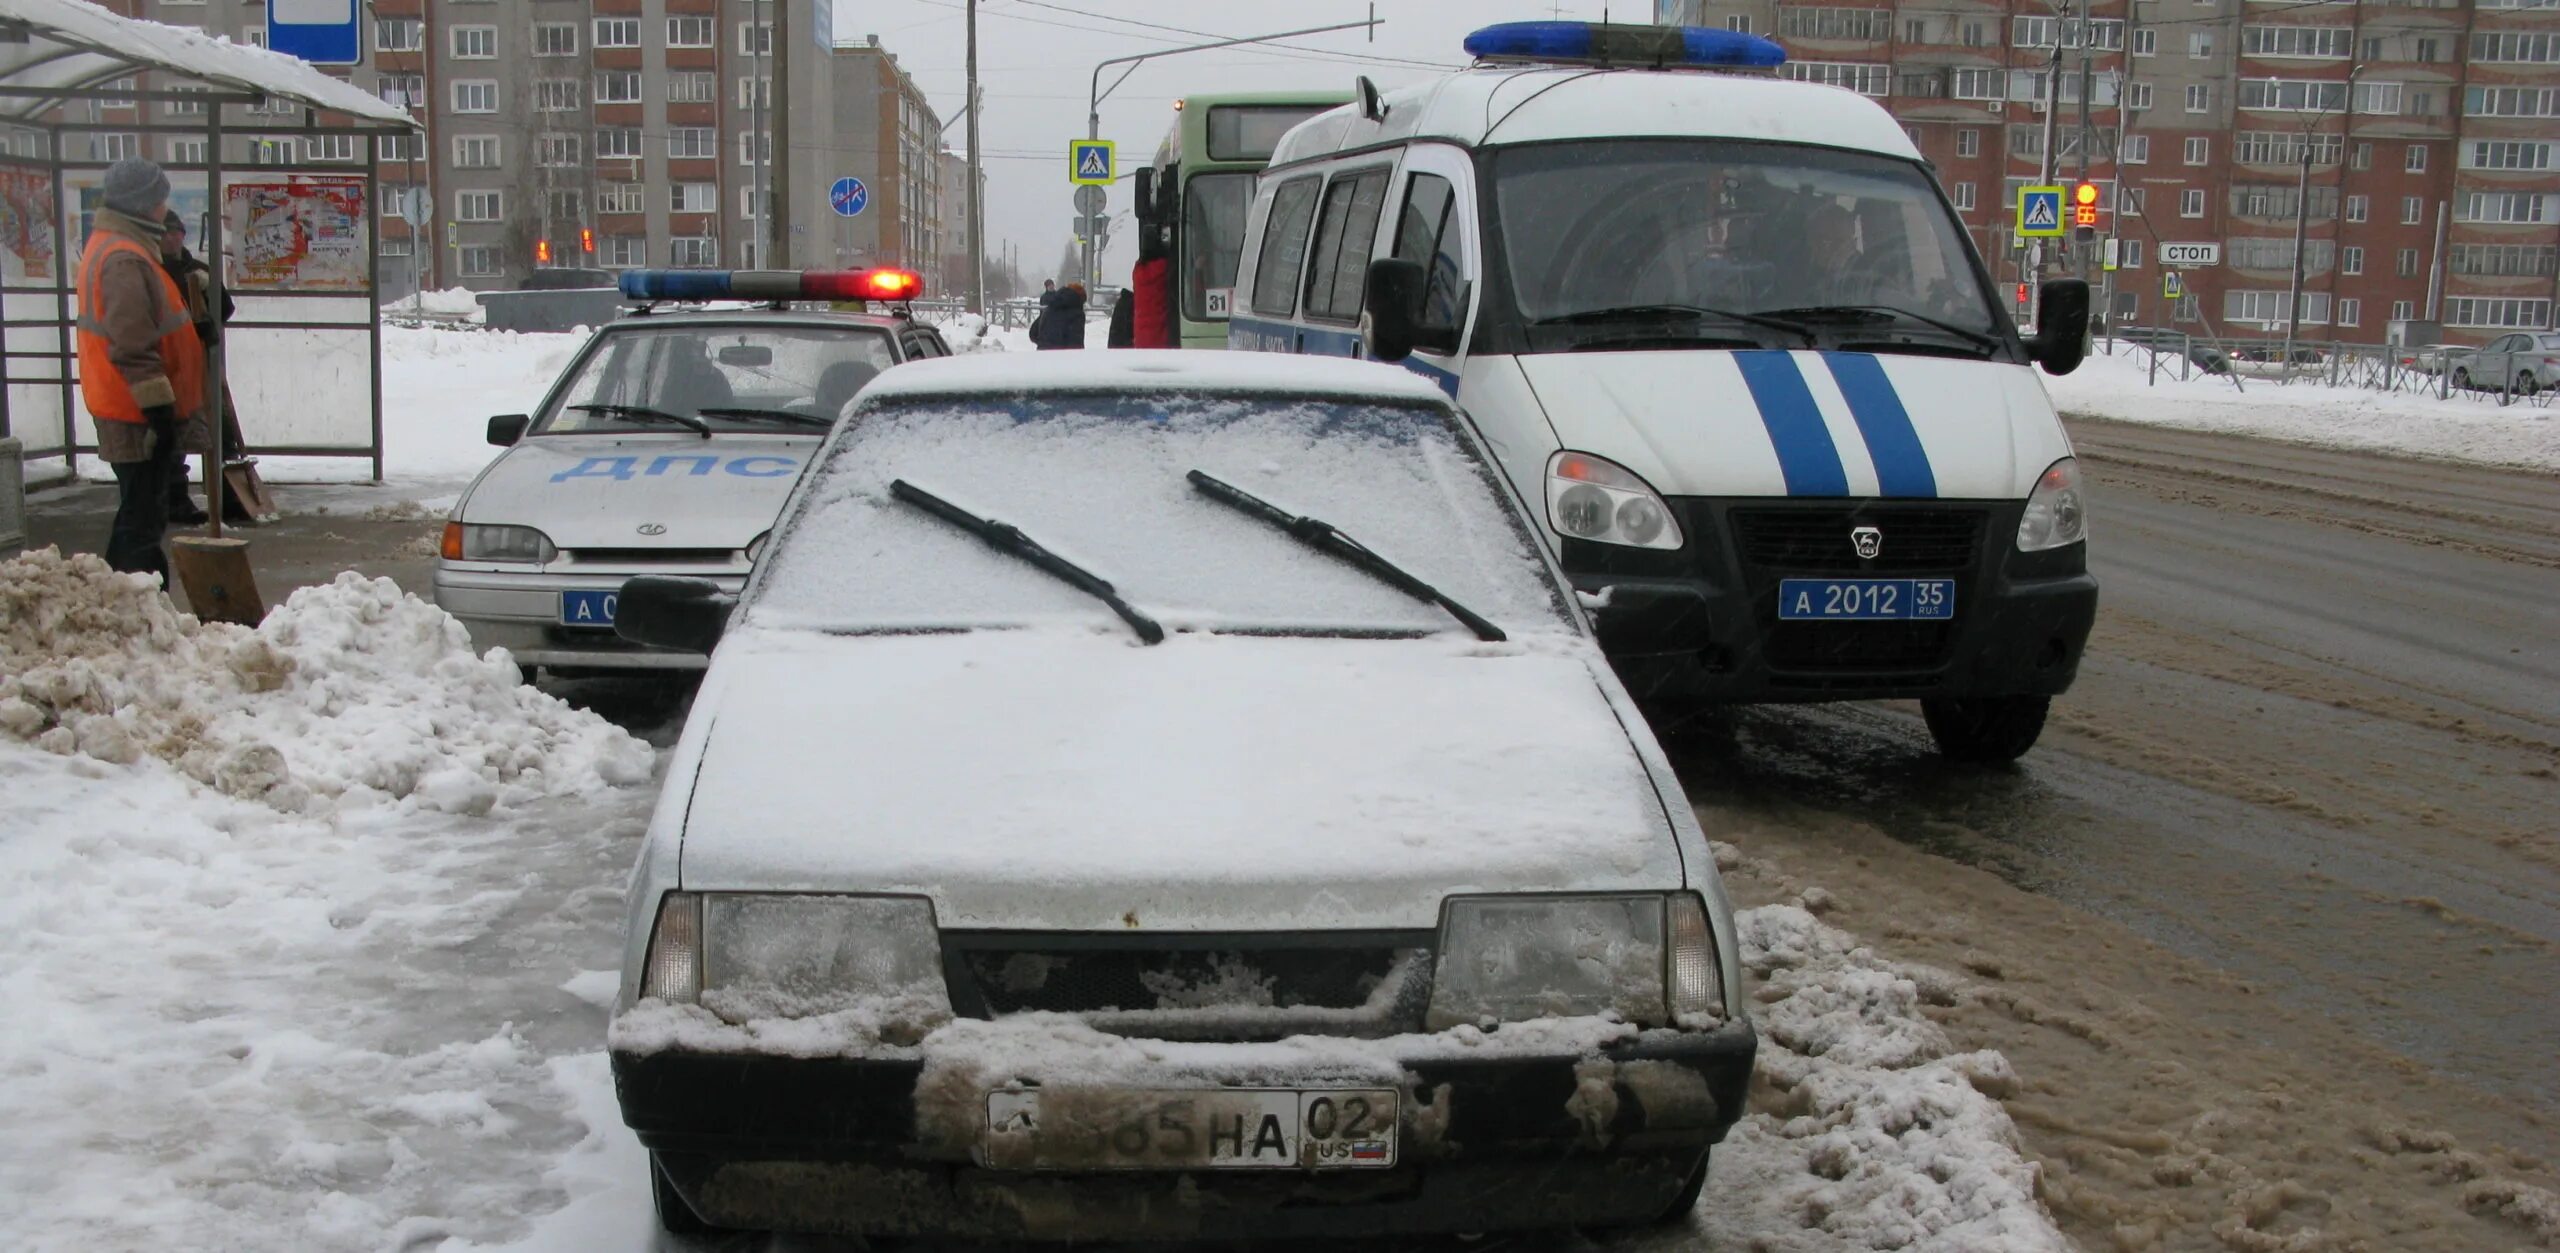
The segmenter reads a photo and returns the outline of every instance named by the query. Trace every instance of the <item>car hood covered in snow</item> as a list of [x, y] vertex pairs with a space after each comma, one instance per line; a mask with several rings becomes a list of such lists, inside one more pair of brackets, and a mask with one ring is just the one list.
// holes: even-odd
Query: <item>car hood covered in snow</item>
[[[1369, 640], [1181, 636], [1143, 648], [1123, 634], [1024, 630], [849, 639], [755, 630], [724, 645], [691, 716], [703, 750], [686, 812], [679, 876], [685, 889], [913, 893], [929, 897], [944, 928], [1224, 930], [1434, 927], [1449, 893], [1678, 888], [1681, 859], [1659, 796], [1595, 675], [1599, 655], [1581, 640], [1551, 635], [1525, 644], [1483, 645], [1461, 639]], [[665, 804], [682, 802], [681, 760]]]
[[[487, 468], [465, 499], [461, 520], [471, 523], [533, 526], [561, 549], [620, 548], [740, 549], [770, 528], [823, 431], [805, 435], [721, 434], [707, 441], [694, 436], [537, 436], [510, 449]], [[643, 533], [642, 526], [662, 527], [660, 534]]]

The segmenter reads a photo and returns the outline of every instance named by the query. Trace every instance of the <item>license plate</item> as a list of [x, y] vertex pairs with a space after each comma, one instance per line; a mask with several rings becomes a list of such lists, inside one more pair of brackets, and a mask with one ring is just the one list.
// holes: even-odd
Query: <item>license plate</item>
[[564, 625], [575, 626], [610, 627], [614, 624], [619, 594], [617, 590], [573, 590], [560, 592], [560, 620]]
[[1789, 578], [1780, 581], [1778, 617], [1783, 620], [1950, 620], [1955, 614], [1955, 581], [1950, 579], [1811, 579]]
[[980, 1160], [994, 1169], [1344, 1169], [1392, 1167], [1396, 1162], [1399, 1126], [1397, 1092], [1371, 1089], [1158, 1089], [1048, 1089], [988, 1093], [988, 1130]]

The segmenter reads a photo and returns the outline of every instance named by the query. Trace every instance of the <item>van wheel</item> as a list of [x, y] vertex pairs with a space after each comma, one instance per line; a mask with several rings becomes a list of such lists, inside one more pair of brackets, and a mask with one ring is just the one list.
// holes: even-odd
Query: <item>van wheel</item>
[[667, 1233], [692, 1236], [712, 1234], [723, 1230], [703, 1220], [673, 1186], [659, 1160], [659, 1155], [653, 1151], [650, 1155], [650, 1169], [654, 1207], [661, 1226]]
[[1924, 719], [1942, 755], [1953, 761], [1986, 764], [2008, 763], [2024, 755], [2036, 743], [2047, 719], [2051, 698], [2044, 696], [2010, 696], [1982, 698], [1931, 698], [1921, 701]]

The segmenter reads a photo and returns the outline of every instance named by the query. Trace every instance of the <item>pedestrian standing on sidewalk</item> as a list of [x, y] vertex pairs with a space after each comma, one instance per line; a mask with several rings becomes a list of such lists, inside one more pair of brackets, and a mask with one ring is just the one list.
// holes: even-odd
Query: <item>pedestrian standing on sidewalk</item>
[[144, 157], [126, 157], [108, 168], [78, 271], [79, 310], [75, 336], [82, 397], [97, 425], [99, 455], [115, 472], [120, 498], [104, 556], [114, 570], [157, 574], [165, 588], [169, 570], [162, 544], [168, 524], [169, 479], [181, 466], [179, 422], [200, 408], [206, 358], [180, 286], [163, 267], [160, 251], [170, 187], [162, 168]]
[[[222, 325], [232, 319], [236, 306], [228, 291], [214, 282], [211, 267], [187, 249], [184, 218], [173, 209], [165, 214], [161, 255], [164, 268], [179, 283], [200, 342], [209, 349], [220, 340]], [[169, 484], [170, 513], [173, 524], [184, 526], [204, 523], [208, 516], [190, 495], [183, 454], [192, 453], [206, 457], [206, 482], [216, 470], [210, 459], [214, 451], [208, 415], [200, 412], [181, 426], [179, 469]], [[237, 413], [226, 383], [221, 399], [222, 455], [227, 462], [247, 455]], [[247, 524], [253, 521], [244, 503], [233, 492], [224, 494], [225, 523]]]

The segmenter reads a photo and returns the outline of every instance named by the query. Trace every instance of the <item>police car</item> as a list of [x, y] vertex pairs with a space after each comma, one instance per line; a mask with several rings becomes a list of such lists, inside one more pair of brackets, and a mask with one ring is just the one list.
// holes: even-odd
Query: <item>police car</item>
[[2080, 470], [2035, 368], [2067, 374], [2084, 355], [2088, 285], [2063, 278], [2042, 285], [2043, 332], [2022, 339], [1946, 196], [1896, 120], [1854, 91], [1769, 76], [1786, 55], [1774, 42], [1723, 30], [1527, 21], [1488, 27], [1467, 38], [1476, 67], [1318, 115], [1284, 136], [1256, 192], [1229, 330], [1232, 348], [1398, 360], [1438, 382], [1477, 422], [1596, 614], [1602, 641], [1630, 687], [1656, 711], [1719, 703], [1918, 697], [1942, 752], [1959, 759], [2007, 760], [2026, 752], [2075, 673], [2094, 615]]
[[[910, 271], [878, 269], [849, 272], [628, 271], [619, 285], [638, 310], [596, 332], [532, 414], [492, 417], [487, 438], [507, 450], [485, 468], [449, 514], [432, 583], [437, 603], [464, 623], [478, 648], [506, 647], [521, 665], [563, 670], [698, 670], [707, 663], [700, 653], [635, 646], [613, 632], [620, 588], [633, 575], [676, 574], [707, 578], [733, 591], [741, 586], [805, 460], [855, 393], [882, 371], [909, 360], [950, 355], [937, 332], [902, 315], [793, 309], [794, 302], [902, 301], [916, 296], [922, 281]], [[715, 310], [683, 302], [764, 302]]]

